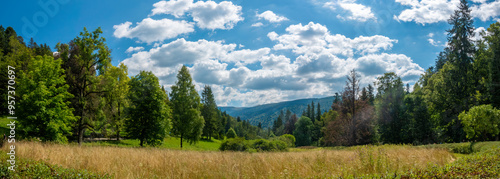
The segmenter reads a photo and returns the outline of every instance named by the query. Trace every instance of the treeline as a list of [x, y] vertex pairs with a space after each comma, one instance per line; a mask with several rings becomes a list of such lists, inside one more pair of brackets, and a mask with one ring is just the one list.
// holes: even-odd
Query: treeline
[[[205, 86], [200, 97], [195, 88], [188, 70], [184, 65], [177, 74], [177, 80], [169, 95], [159, 83], [158, 79], [152, 72], [144, 71], [130, 78], [127, 66], [123, 64], [116, 66], [111, 65], [110, 49], [106, 46], [106, 40], [101, 36], [102, 32], [100, 27], [91, 33], [85, 29], [75, 38], [66, 44], [58, 43], [54, 53], [47, 44], [38, 45], [32, 38], [28, 44], [10, 27], [5, 29], [0, 25], [0, 66], [2, 70], [0, 76], [2, 83], [6, 85], [11, 78], [16, 81], [15, 94], [7, 92], [7, 88], [1, 88], [2, 102], [1, 115], [8, 115], [17, 116], [19, 137], [66, 143], [70, 141], [75, 141], [81, 144], [86, 137], [115, 137], [118, 141], [122, 136], [133, 139], [139, 139], [141, 146], [148, 145], [155, 146], [160, 145], [165, 137], [169, 136], [180, 137], [182, 146], [183, 140], [193, 144], [203, 138], [210, 139], [214, 137], [222, 140], [231, 130], [235, 135], [253, 139], [259, 135], [259, 130], [256, 126], [252, 126], [246, 121], [235, 119], [218, 109], [210, 86]], [[8, 108], [6, 99], [8, 95], [15, 98], [15, 108], [11, 114]], [[15, 74], [7, 74], [8, 65], [15, 68]]]
[[479, 41], [472, 40], [475, 35], [469, 6], [466, 1], [461, 1], [459, 8], [448, 21], [452, 28], [448, 30], [448, 45], [437, 57], [435, 66], [428, 68], [411, 90], [409, 84], [404, 84], [401, 78], [394, 73], [386, 73], [378, 78], [373, 84], [361, 88], [359, 84], [359, 76], [354, 69], [349, 75], [342, 93], [337, 95], [330, 110], [326, 113], [316, 112], [314, 103], [310, 104], [298, 120], [295, 114], [283, 113], [275, 120], [272, 130], [276, 135], [287, 134], [292, 134], [296, 137], [298, 146], [308, 145], [327, 146], [345, 146], [375, 143], [405, 143], [420, 144], [450, 142], [461, 142], [467, 140], [497, 140], [500, 132], [500, 79], [500, 23], [496, 22], [490, 25], [486, 32], [481, 32]]

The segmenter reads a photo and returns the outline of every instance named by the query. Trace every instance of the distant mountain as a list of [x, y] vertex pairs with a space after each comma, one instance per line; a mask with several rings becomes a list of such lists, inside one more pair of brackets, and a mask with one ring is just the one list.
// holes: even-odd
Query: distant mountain
[[281, 109], [285, 114], [287, 109], [296, 114], [300, 117], [303, 111], [307, 109], [307, 105], [314, 101], [315, 107], [315, 114], [317, 111], [317, 103], [320, 102], [321, 112], [323, 113], [330, 109], [335, 98], [333, 95], [332, 97], [318, 98], [302, 99], [269, 104], [260, 105], [252, 107], [218, 107], [222, 111], [226, 111], [226, 113], [235, 118], [239, 116], [243, 120], [247, 120], [253, 125], [257, 126], [260, 121], [262, 124], [263, 128], [271, 127], [274, 121], [279, 116]]

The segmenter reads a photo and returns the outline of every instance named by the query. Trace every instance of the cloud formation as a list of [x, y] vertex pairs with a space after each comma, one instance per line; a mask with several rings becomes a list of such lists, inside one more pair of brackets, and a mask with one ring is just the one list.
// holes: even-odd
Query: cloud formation
[[165, 14], [169, 14], [174, 16], [177, 18], [183, 17], [187, 13], [192, 17], [197, 26], [203, 29], [208, 29], [212, 30], [217, 29], [232, 29], [237, 22], [244, 20], [241, 11], [242, 7], [235, 5], [229, 1], [223, 1], [219, 3], [212, 1], [198, 1], [194, 4], [192, 0], [171, 0], [169, 1], [161, 1], [154, 4], [154, 9], [152, 9], [152, 15]]
[[137, 23], [135, 27], [131, 27], [132, 23], [131, 22], [127, 22], [117, 25], [112, 26], [115, 30], [113, 35], [118, 38], [124, 38], [137, 39], [142, 42], [150, 43], [160, 41], [177, 37], [180, 35], [189, 33], [194, 32], [193, 24], [185, 21], [179, 21], [167, 19], [156, 20], [149, 18], [147, 18], [138, 23]]
[[158, 76], [162, 84], [168, 88], [176, 82], [175, 76], [182, 65], [188, 65], [198, 91], [207, 84], [212, 86], [218, 105], [223, 106], [228, 105], [247, 106], [310, 97], [317, 97], [331, 95], [342, 90], [346, 76], [351, 69], [357, 69], [362, 76], [362, 84], [371, 83], [378, 76], [386, 72], [394, 71], [403, 78], [404, 82], [415, 82], [424, 70], [410, 58], [402, 54], [392, 54], [384, 52], [391, 49], [397, 40], [378, 35], [372, 36], [361, 36], [354, 38], [348, 38], [339, 34], [331, 34], [327, 27], [318, 23], [311, 22], [305, 25], [295, 24], [287, 27], [285, 33], [270, 32], [267, 37], [275, 43], [272, 48], [266, 47], [255, 49], [248, 49], [233, 43], [226, 43], [222, 41], [211, 41], [203, 39], [196, 41], [189, 41], [181, 38], [146, 51], [138, 51], [122, 62], [128, 66], [131, 74], [136, 74], [141, 70], [150, 70]]
[[[404, 9], [398, 16], [394, 15], [394, 19], [401, 21], [409, 22], [413, 21], [417, 23], [422, 25], [440, 22], [446, 22], [458, 7], [460, 0], [394, 0], [404, 6], [411, 7], [408, 9]], [[471, 15], [476, 18], [478, 18], [483, 21], [486, 21], [492, 18], [498, 18], [500, 15], [500, 1], [487, 2], [486, 0], [473, 0], [473, 3], [468, 3], [471, 10]]]
[[258, 19], [264, 19], [272, 23], [278, 23], [280, 22], [289, 20], [289, 19], [283, 16], [276, 15], [275, 13], [269, 10], [266, 11], [260, 14], [257, 14]]
[[365, 22], [368, 20], [375, 20], [377, 19], [371, 9], [372, 8], [355, 2], [357, 1], [355, 0], [335, 0], [337, 1], [332, 1], [324, 3], [323, 7], [329, 8], [331, 10], [335, 11], [339, 11], [339, 8], [343, 10], [343, 14], [339, 14], [338, 13], [337, 18], [345, 20], [352, 20], [361, 22]]

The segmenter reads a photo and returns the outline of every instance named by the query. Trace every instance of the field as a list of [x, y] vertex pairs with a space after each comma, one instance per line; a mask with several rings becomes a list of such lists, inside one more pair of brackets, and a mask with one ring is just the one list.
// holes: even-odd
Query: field
[[353, 177], [365, 175], [374, 175], [390, 173], [399, 173], [413, 169], [424, 169], [434, 165], [442, 166], [456, 159], [445, 149], [430, 149], [391, 145], [383, 146], [362, 146], [341, 150], [316, 150], [296, 152], [262, 153], [230, 152], [207, 152], [170, 150], [150, 148], [133, 148], [98, 146], [89, 146], [79, 147], [75, 145], [44, 144], [36, 142], [24, 142], [16, 144], [16, 156], [22, 159], [27, 159], [41, 162], [53, 166], [57, 166], [84, 171], [89, 171], [99, 174], [108, 174], [114, 178], [297, 178], [318, 177], [322, 178], [339, 177]]

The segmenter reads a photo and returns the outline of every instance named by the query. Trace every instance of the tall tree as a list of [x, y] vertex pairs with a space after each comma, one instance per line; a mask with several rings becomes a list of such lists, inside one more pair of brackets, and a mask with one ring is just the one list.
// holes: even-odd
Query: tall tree
[[110, 51], [105, 42], [106, 42], [105, 38], [100, 36], [102, 33], [101, 27], [92, 32], [88, 32], [86, 28], [84, 28], [80, 35], [74, 39], [68, 44], [61, 44], [55, 45], [59, 53], [57, 57], [62, 59], [64, 65], [62, 65], [66, 72], [66, 81], [70, 87], [69, 92], [73, 94], [74, 98], [71, 100], [72, 106], [75, 110], [73, 113], [78, 119], [74, 126], [75, 132], [77, 135], [79, 146], [83, 141], [83, 137], [86, 129], [91, 129], [94, 127], [94, 123], [97, 119], [95, 115], [100, 109], [98, 109], [100, 97], [105, 91], [100, 87], [101, 79], [100, 75], [104, 74], [111, 61]]
[[378, 87], [377, 99], [376, 104], [376, 117], [380, 126], [380, 131], [383, 142], [394, 143], [402, 143], [404, 137], [402, 136], [407, 134], [403, 130], [403, 126], [409, 122], [403, 118], [404, 110], [404, 101], [405, 93], [402, 81], [395, 73], [391, 72], [392, 73], [385, 73], [384, 76], [379, 77], [376, 83]]
[[171, 87], [172, 89], [170, 96], [171, 96], [171, 102], [173, 106], [173, 133], [181, 138], [180, 143], [181, 149], [182, 147], [183, 139], [187, 139], [188, 143], [196, 143], [201, 138], [202, 132], [204, 125], [204, 120], [201, 115], [200, 108], [200, 99], [199, 95], [195, 89], [191, 76], [186, 66], [182, 66], [182, 67], [177, 75], [178, 80], [175, 85]]
[[314, 124], [315, 119], [316, 121], [315, 116], [316, 118], [315, 111], [315, 106], [314, 101], [311, 101], [311, 111], [310, 118]]
[[20, 73], [20, 77], [18, 92], [20, 97], [18, 110], [20, 128], [26, 132], [27, 136], [34, 137], [38, 137], [43, 141], [48, 141], [67, 142], [66, 136], [71, 134], [71, 124], [76, 121], [72, 113], [72, 109], [70, 108], [68, 99], [73, 96], [67, 90], [69, 86], [65, 84], [64, 75], [64, 71], [61, 67], [62, 60], [55, 60], [49, 56], [36, 56], [28, 66], [26, 73]]
[[368, 95], [368, 100], [370, 105], [374, 105], [375, 96], [374, 95], [374, 89], [372, 85], [370, 84], [368, 84], [367, 89], [368, 93], [367, 91]]
[[203, 130], [203, 135], [205, 135], [209, 140], [216, 132], [218, 127], [217, 120], [217, 107], [214, 96], [212, 92], [212, 90], [210, 86], [206, 85], [202, 93], [202, 97], [201, 102], [203, 103], [203, 107], [201, 111], [201, 115], [203, 116], [205, 124]]
[[320, 102], [318, 102], [317, 105], [317, 111], [316, 116], [317, 114], [316, 119], [317, 121], [321, 121], [321, 114], [322, 114], [320, 106]]
[[151, 72], [142, 71], [130, 80], [130, 91], [128, 96], [131, 102], [129, 112], [130, 117], [125, 123], [125, 128], [129, 136], [129, 137], [140, 140], [140, 146], [148, 145], [155, 146], [161, 145], [171, 127], [170, 120], [170, 109], [165, 103], [166, 94], [161, 89], [158, 78]]
[[114, 127], [116, 134], [117, 140], [120, 140], [120, 135], [121, 129], [124, 123], [125, 116], [125, 111], [129, 106], [129, 100], [128, 96], [130, 87], [129, 85], [130, 79], [128, 76], [128, 70], [127, 66], [122, 63], [117, 67], [111, 66], [105, 74], [104, 74], [103, 78], [104, 87], [107, 92], [103, 96], [104, 102], [105, 100], [104, 112], [108, 121], [107, 122]]
[[500, 22], [497, 22], [490, 25], [490, 26], [487, 30], [488, 34], [485, 38], [490, 48], [489, 49], [491, 55], [489, 63], [489, 72], [488, 76], [489, 76], [488, 88], [491, 104], [492, 102], [493, 107], [500, 108]]

